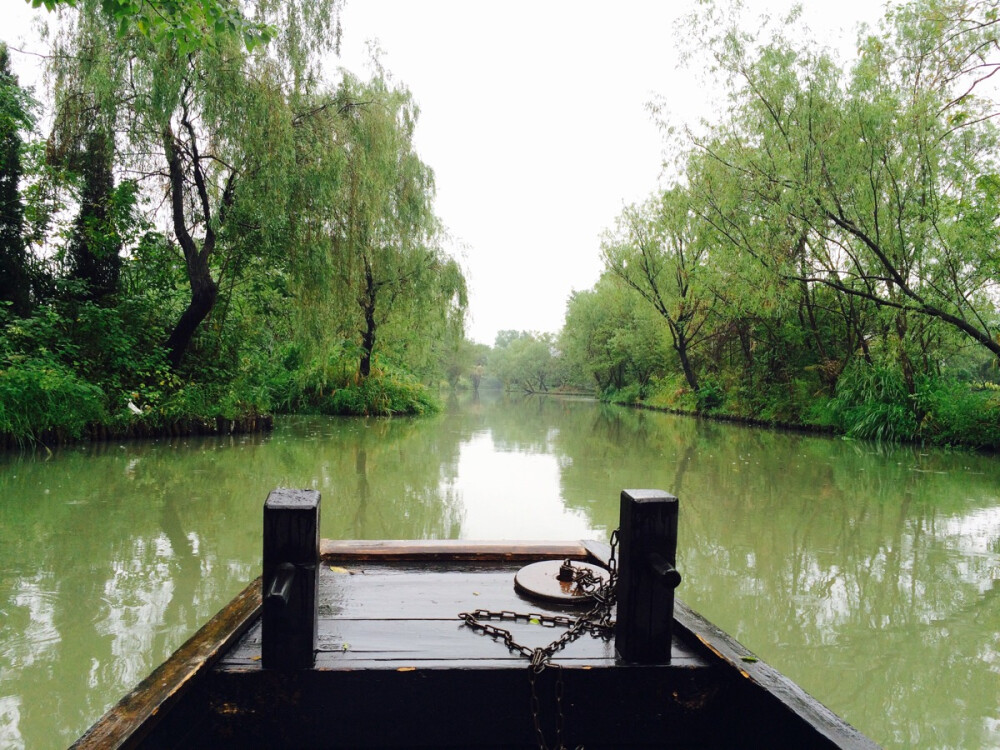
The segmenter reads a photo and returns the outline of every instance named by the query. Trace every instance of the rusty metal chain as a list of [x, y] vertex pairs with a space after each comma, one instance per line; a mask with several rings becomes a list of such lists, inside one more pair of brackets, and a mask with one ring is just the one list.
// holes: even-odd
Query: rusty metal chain
[[[573, 568], [573, 580], [586, 595], [594, 599], [595, 605], [585, 613], [575, 618], [537, 613], [522, 614], [507, 610], [494, 611], [483, 609], [460, 613], [458, 617], [472, 630], [502, 641], [509, 650], [529, 659], [529, 677], [531, 692], [530, 705], [534, 728], [540, 750], [550, 750], [541, 727], [541, 712], [536, 689], [536, 677], [550, 665], [557, 670], [556, 691], [557, 718], [556, 743], [552, 750], [566, 750], [563, 740], [565, 718], [563, 708], [563, 678], [561, 665], [552, 663], [553, 655], [586, 633], [609, 641], [614, 635], [614, 622], [611, 617], [615, 602], [618, 573], [617, 552], [619, 533], [617, 528], [610, 537], [611, 552], [607, 567], [609, 574], [607, 582], [586, 568]], [[518, 620], [547, 627], [565, 627], [566, 631], [546, 646], [531, 648], [517, 642], [510, 630], [490, 623], [490, 621], [509, 621], [515, 624]], [[584, 750], [581, 744], [576, 750]]]
[[[538, 745], [541, 750], [549, 750], [541, 725], [541, 710], [536, 688], [536, 679], [538, 674], [532, 666], [529, 670], [529, 678], [531, 697], [530, 705], [534, 729]], [[556, 730], [556, 743], [552, 750], [566, 750], [562, 740], [565, 722], [565, 717], [562, 705], [564, 691], [563, 674], [562, 666], [558, 664], [552, 664], [557, 676], [555, 693], [557, 725]], [[579, 745], [575, 750], [584, 750], [583, 745]]]

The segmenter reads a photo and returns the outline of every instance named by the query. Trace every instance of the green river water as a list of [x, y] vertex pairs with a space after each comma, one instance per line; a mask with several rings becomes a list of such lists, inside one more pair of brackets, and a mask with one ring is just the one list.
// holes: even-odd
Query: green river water
[[259, 573], [262, 503], [276, 486], [317, 488], [323, 495], [322, 534], [329, 538], [606, 539], [617, 521], [619, 491], [624, 487], [665, 489], [681, 498], [678, 596], [886, 747], [1000, 747], [1000, 458], [904, 447], [893, 447], [768, 431], [558, 398], [514, 398], [486, 393], [452, 400], [441, 415], [416, 420], [284, 418], [271, 435], [86, 445], [35, 456], [0, 455], [0, 748], [61, 748], [68, 744]]

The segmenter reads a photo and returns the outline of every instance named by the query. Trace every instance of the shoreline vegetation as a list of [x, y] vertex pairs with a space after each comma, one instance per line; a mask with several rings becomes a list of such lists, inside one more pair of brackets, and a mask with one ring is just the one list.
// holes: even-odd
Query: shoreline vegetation
[[[756, 415], [732, 410], [724, 403], [700, 410], [692, 393], [675, 382], [666, 387], [660, 382], [648, 387], [648, 395], [641, 398], [637, 387], [599, 392], [579, 384], [553, 382], [541, 390], [529, 384], [507, 383], [487, 375], [481, 388], [531, 396], [586, 397], [609, 404], [770, 429], [870, 440], [996, 452], [1000, 446], [1000, 388], [957, 383], [928, 397], [937, 399], [936, 409], [928, 409], [919, 425], [909, 418], [909, 406], [874, 400], [860, 402], [852, 408], [831, 404], [829, 399], [817, 399], [807, 409], [812, 421], [766, 415], [776, 405], [762, 403]], [[58, 420], [58, 415], [49, 414], [45, 426], [16, 433], [0, 429], [0, 451], [36, 446], [53, 447], [73, 442], [266, 432], [273, 430], [275, 414], [252, 404], [241, 404], [224, 412], [209, 407], [206, 414], [178, 413], [176, 406], [156, 411], [149, 407], [111, 420], [82, 423], [77, 419]], [[442, 406], [436, 393], [480, 390], [470, 378], [451, 385], [442, 382], [434, 389], [405, 378], [386, 378], [375, 374], [354, 387], [334, 389], [324, 396], [314, 396], [309, 405], [300, 400], [298, 408], [277, 411], [277, 416], [296, 414], [321, 414], [331, 416], [415, 416], [437, 413]], [[902, 425], [911, 427], [910, 433], [884, 425], [887, 415], [902, 415]], [[0, 402], [9, 414], [10, 405]]]
[[[889, 442], [995, 452], [1000, 448], [1000, 388], [990, 383], [971, 384], [966, 382], [932, 380], [924, 384], [916, 399], [911, 400], [902, 388], [888, 388], [873, 396], [856, 400], [850, 392], [830, 397], [819, 394], [797, 405], [785, 400], [758, 398], [751, 404], [739, 401], [739, 394], [717, 394], [717, 401], [709, 408], [699, 409], [694, 395], [682, 387], [657, 390], [640, 399], [635, 389], [601, 394], [600, 400], [644, 409], [783, 430], [814, 433], [875, 442]], [[797, 406], [801, 417], [788, 413]]]
[[[225, 387], [208, 387], [192, 382], [174, 389], [133, 391], [124, 399], [125, 407], [110, 411], [101, 386], [85, 382], [73, 374], [51, 367], [22, 379], [18, 371], [0, 371], [0, 450], [21, 449], [37, 446], [50, 447], [76, 442], [262, 432], [273, 430], [275, 414], [321, 414], [333, 416], [409, 416], [434, 413], [441, 407], [429, 388], [408, 376], [388, 376], [377, 372], [355, 383], [304, 393], [286, 383], [284, 394], [255, 392], [262, 400], [255, 403], [247, 389], [239, 396], [232, 383]], [[273, 408], [283, 402], [284, 408]]]
[[[210, 416], [186, 415], [169, 418], [147, 412], [111, 422], [94, 422], [81, 426], [71, 420], [50, 426], [36, 433], [16, 434], [0, 431], [0, 450], [6, 451], [37, 447], [50, 448], [74, 443], [210, 435], [231, 435], [270, 432], [274, 427], [275, 415], [247, 405], [241, 413]], [[633, 392], [603, 394], [577, 386], [562, 385], [545, 390], [506, 386], [498, 380], [490, 380], [483, 389], [530, 396], [583, 397], [614, 405], [747, 426], [880, 442], [879, 436], [860, 435], [833, 423], [799, 421], [742, 414], [719, 407], [703, 411], [692, 405], [685, 405], [674, 391], [672, 400], [661, 393], [646, 399], [633, 398]], [[442, 406], [429, 387], [411, 385], [403, 396], [389, 388], [381, 388], [381, 393], [373, 397], [370, 389], [337, 389], [312, 408], [280, 412], [277, 416], [304, 414], [336, 416], [415, 416], [437, 413]], [[893, 436], [890, 442], [995, 452], [999, 445], [983, 435], [994, 435], [1000, 423], [1000, 399], [991, 399], [975, 417], [978, 429], [970, 429], [967, 423], [957, 432], [953, 425], [934, 424], [936, 420], [929, 420], [920, 433]], [[457, 390], [472, 392], [471, 384], [461, 383]], [[953, 404], [953, 409], [967, 412], [970, 407]], [[437, 391], [450, 390], [443, 383]]]
[[251, 1], [239, 6], [207, 0], [196, 9], [155, 2], [128, 5], [52, 0], [38, 16], [50, 25], [40, 61], [50, 85], [42, 101], [14, 75], [10, 49], [0, 41], [0, 445], [19, 446], [101, 437], [253, 430], [269, 427], [271, 413], [420, 414], [436, 408], [425, 386], [443, 380], [464, 344], [467, 284], [444, 225], [434, 213], [435, 176], [413, 146], [419, 111], [409, 90], [379, 64], [368, 79], [325, 65], [338, 52], [341, 3], [331, 0]]
[[77, 442], [92, 442], [214, 435], [234, 435], [270, 432], [274, 425], [274, 416], [267, 414], [251, 414], [230, 419], [220, 416], [210, 419], [192, 417], [158, 425], [138, 422], [122, 426], [111, 426], [104, 424], [88, 425], [82, 433], [72, 434], [59, 427], [51, 428], [28, 439], [24, 436], [16, 436], [9, 433], [0, 433], [0, 450], [9, 451], [38, 446], [48, 449]]

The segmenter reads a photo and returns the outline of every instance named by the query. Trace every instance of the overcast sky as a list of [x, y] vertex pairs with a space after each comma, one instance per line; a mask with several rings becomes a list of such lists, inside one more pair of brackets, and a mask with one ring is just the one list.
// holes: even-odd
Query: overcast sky
[[[502, 3], [465, 0], [348, 0], [342, 19], [343, 47], [339, 64], [361, 74], [367, 73], [368, 42], [377, 38], [383, 66], [410, 89], [421, 110], [416, 137], [419, 154], [436, 172], [437, 212], [448, 229], [470, 284], [469, 336], [490, 345], [499, 329], [558, 331], [570, 291], [590, 288], [600, 275], [599, 235], [612, 225], [624, 204], [640, 201], [658, 186], [664, 142], [646, 104], [657, 97], [666, 103], [675, 119], [694, 121], [714, 110], [709, 86], [679, 64], [680, 43], [675, 21], [696, 6], [694, 0], [619, 0], [614, 3], [573, 0], [507, 0]], [[874, 23], [881, 14], [882, 2], [804, 0], [804, 20], [825, 41], [850, 55], [858, 22]], [[0, 36], [17, 47], [33, 12], [23, 0], [0, 0], [6, 18]], [[785, 0], [750, 0], [746, 4], [752, 11], [782, 15], [793, 4]], [[18, 72], [28, 79], [35, 60], [14, 54]]]
[[[616, 2], [544, 1], [495, 3], [452, 1], [365, 0], [348, 3], [343, 18], [343, 65], [363, 73], [367, 39], [378, 38], [385, 67], [410, 88], [421, 109], [416, 142], [422, 158], [436, 170], [437, 211], [461, 247], [471, 289], [469, 333], [472, 339], [491, 344], [499, 329], [557, 331], [562, 325], [569, 292], [592, 287], [600, 275], [599, 235], [613, 224], [624, 204], [641, 200], [656, 188], [662, 165], [662, 135], [645, 105], [659, 96], [676, 117], [694, 120], [711, 112], [714, 104], [701, 80], [680, 66], [677, 19], [690, 12], [695, 2], [620, 1]], [[850, 54], [859, 20], [874, 23], [881, 14], [881, 2], [805, 0], [803, 20], [823, 38]], [[782, 16], [793, 3], [773, 0], [747, 3], [752, 8]]]

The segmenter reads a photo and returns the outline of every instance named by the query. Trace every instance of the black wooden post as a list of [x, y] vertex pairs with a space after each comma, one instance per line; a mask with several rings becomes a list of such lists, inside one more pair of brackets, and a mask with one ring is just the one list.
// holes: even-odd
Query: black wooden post
[[319, 542], [319, 519], [320, 493], [313, 490], [276, 489], [269, 494], [264, 507], [263, 538], [263, 567], [262, 664], [264, 668], [283, 669], [311, 668], [314, 663], [316, 645]]
[[617, 613], [615, 644], [619, 657], [626, 661], [640, 663], [668, 662], [670, 658], [673, 616], [674, 589], [680, 582], [680, 574], [675, 570], [678, 515], [678, 499], [660, 490], [623, 490], [621, 494], [618, 558]]

